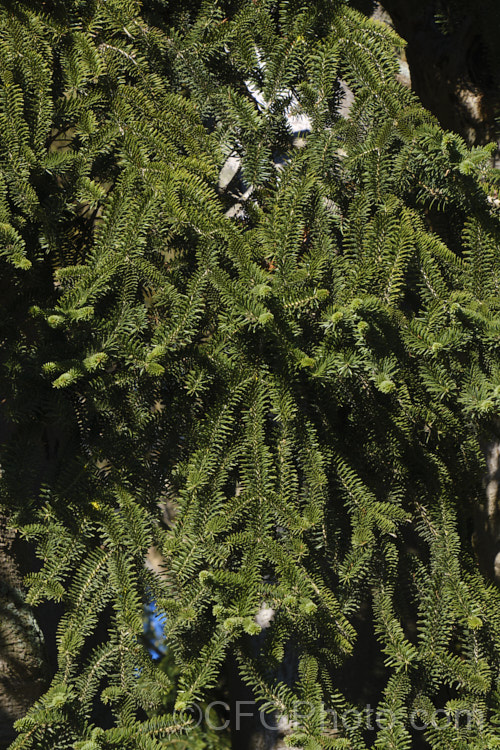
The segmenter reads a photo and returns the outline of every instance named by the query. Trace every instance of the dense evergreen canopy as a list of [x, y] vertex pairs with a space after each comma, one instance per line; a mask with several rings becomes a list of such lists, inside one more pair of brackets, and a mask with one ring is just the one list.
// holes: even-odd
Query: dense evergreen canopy
[[[28, 577], [27, 605], [51, 601], [61, 614], [57, 630], [58, 665], [44, 694], [18, 723], [14, 749], [218, 747], [223, 735], [190, 732], [188, 706], [207, 699], [228, 659], [235, 659], [242, 678], [282, 716], [294, 717], [298, 700], [310, 708], [289, 735], [291, 744], [306, 748], [410, 748], [422, 735], [433, 750], [497, 747], [500, 712], [500, 592], [493, 581], [495, 550], [480, 535], [497, 530], [484, 505], [485, 446], [494, 439], [500, 399], [500, 222], [491, 147], [469, 149], [458, 135], [445, 131], [397, 79], [401, 38], [340, 0], [241, 0], [195, 3], [119, 0], [2, 2], [0, 9], [0, 180], [2, 400], [1, 501], [4, 514], [38, 550], [39, 566]], [[143, 638], [143, 607], [154, 598], [175, 668], [175, 715], [169, 676], [151, 659]], [[377, 730], [341, 724], [334, 730], [323, 707], [343, 711], [376, 702], [383, 717]], [[358, 684], [347, 678], [367, 638], [373, 648]], [[430, 721], [436, 710], [469, 712], [470, 722]], [[143, 564], [152, 544], [164, 558], [162, 576]], [[282, 680], [280, 664], [292, 662], [295, 679]], [[418, 733], [410, 724], [415, 715], [428, 729]]]

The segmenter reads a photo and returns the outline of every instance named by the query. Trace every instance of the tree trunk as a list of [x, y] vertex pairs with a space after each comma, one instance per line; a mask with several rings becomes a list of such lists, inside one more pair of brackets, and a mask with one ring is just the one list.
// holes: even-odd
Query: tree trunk
[[6, 515], [0, 515], [0, 749], [6, 748], [15, 737], [13, 722], [24, 716], [29, 708], [41, 694], [46, 686], [46, 669], [42, 635], [30, 608], [26, 605], [22, 591], [21, 577], [13, 548], [16, 533], [8, 528]]
[[[231, 745], [234, 750], [288, 750], [295, 750], [285, 744], [285, 738], [290, 732], [290, 726], [286, 720], [277, 716], [275, 712], [271, 713], [264, 713], [260, 710], [264, 707], [255, 700], [255, 696], [252, 690], [241, 679], [236, 662], [233, 658], [227, 658], [226, 675], [228, 691], [228, 700], [230, 715]], [[284, 660], [276, 677], [291, 685], [293, 681], [292, 675], [296, 669], [293, 657], [288, 656]]]
[[500, 587], [500, 441], [496, 439], [483, 441], [483, 449], [486, 459], [487, 473], [484, 479], [485, 487], [485, 499], [476, 509], [474, 523], [473, 544], [482, 574], [492, 580]]
[[[412, 87], [425, 107], [436, 116], [443, 128], [460, 133], [470, 145], [479, 145], [495, 139], [497, 130], [495, 119], [499, 109], [498, 78], [495, 61], [496, 52], [493, 48], [495, 35], [500, 33], [500, 14], [498, 8], [489, 0], [480, 0], [467, 12], [453, 3], [444, 4], [438, 0], [383, 0], [383, 7], [389, 14], [396, 32], [407, 41], [406, 56], [411, 75]], [[442, 24], [436, 21], [441, 16]]]

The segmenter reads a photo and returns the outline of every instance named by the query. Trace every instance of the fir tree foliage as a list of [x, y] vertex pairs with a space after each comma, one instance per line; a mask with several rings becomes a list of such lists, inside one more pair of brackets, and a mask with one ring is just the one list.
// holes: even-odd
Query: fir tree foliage
[[[489, 148], [469, 150], [456, 134], [444, 132], [396, 80], [399, 37], [342, 2], [246, 0], [192, 4], [56, 1], [31, 3], [3, 2], [0, 12], [3, 314], [3, 410], [11, 435], [2, 449], [2, 502], [25, 537], [36, 544], [42, 567], [28, 577], [28, 602], [58, 601], [64, 611], [57, 630], [58, 668], [48, 691], [19, 724], [14, 748], [59, 749], [197, 747], [186, 709], [216, 684], [228, 653], [236, 656], [241, 674], [260, 700], [293, 717], [297, 700], [314, 707], [289, 740], [302, 748], [410, 748], [412, 712], [428, 718], [435, 709], [470, 710], [476, 718], [466, 727], [431, 720], [425, 735], [430, 748], [497, 746], [500, 591], [480, 572], [467, 522], [481, 497], [483, 465], [479, 437], [493, 432], [500, 399], [499, 226]], [[368, 604], [385, 676], [376, 696], [384, 717], [374, 740], [356, 726], [325, 726], [322, 705], [346, 712], [357, 704], [338, 677], [358, 649], [356, 614]], [[180, 674], [174, 713], [161, 710], [172, 683], [151, 660], [142, 639], [144, 602], [153, 596], [165, 621], [165, 636]], [[230, 154], [241, 163], [242, 190], [217, 188], [219, 171]], [[297, 655], [297, 680], [292, 686], [277, 679], [278, 667], [291, 647]], [[293, 113], [308, 116], [311, 129], [298, 145], [290, 126]], [[143, 566], [152, 543], [164, 556], [164, 577]], [[262, 606], [273, 609], [274, 618], [262, 634], [257, 615]], [[113, 715], [113, 727], [102, 726], [95, 709], [102, 702]], [[175, 518], [163, 524], [158, 503], [175, 506]], [[354, 96], [348, 114], [340, 111], [346, 85]]]

